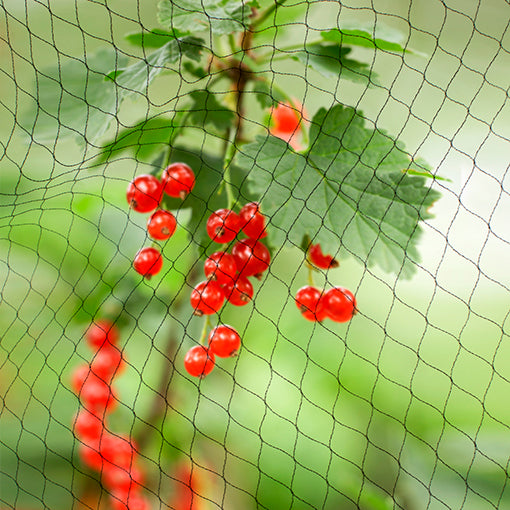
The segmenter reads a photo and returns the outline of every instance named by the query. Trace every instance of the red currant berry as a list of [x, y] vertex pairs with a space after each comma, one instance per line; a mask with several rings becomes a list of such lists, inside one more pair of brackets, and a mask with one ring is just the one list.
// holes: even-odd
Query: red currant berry
[[103, 423], [100, 417], [86, 409], [82, 409], [76, 416], [74, 422], [74, 429], [76, 436], [80, 438], [80, 439], [89, 440], [100, 438], [104, 427]]
[[171, 237], [174, 233], [176, 229], [177, 223], [175, 216], [169, 211], [160, 209], [152, 214], [148, 219], [147, 226], [148, 233], [151, 238], [158, 240], [165, 240]]
[[165, 192], [172, 197], [184, 199], [192, 190], [195, 184], [195, 176], [193, 171], [189, 166], [184, 163], [172, 163], [163, 171], [162, 180]]
[[336, 322], [346, 322], [350, 320], [356, 312], [356, 300], [351, 291], [342, 287], [334, 287], [326, 292], [323, 299], [326, 312], [329, 318]]
[[237, 268], [235, 260], [229, 253], [222, 251], [218, 251], [211, 254], [206, 260], [204, 264], [204, 271], [207, 278], [211, 280], [214, 280], [221, 285], [229, 284], [234, 280], [237, 274]]
[[105, 382], [110, 383], [113, 377], [121, 371], [124, 367], [124, 362], [121, 351], [117, 347], [105, 345], [97, 351], [90, 364], [90, 368], [91, 372]]
[[326, 269], [335, 268], [339, 266], [338, 261], [331, 255], [324, 255], [321, 248], [320, 244], [311, 244], [308, 251], [308, 257], [311, 264], [321, 269]]
[[78, 453], [81, 460], [88, 467], [97, 471], [101, 471], [103, 464], [103, 459], [100, 453], [100, 449], [101, 437], [87, 439], [89, 438], [80, 438], [81, 443], [78, 448]]
[[254, 291], [253, 286], [247, 277], [242, 275], [238, 275], [235, 280], [223, 286], [223, 291], [227, 300], [232, 304], [236, 306], [243, 306], [249, 303], [253, 297]]
[[253, 239], [260, 239], [268, 235], [265, 228], [265, 217], [260, 212], [258, 202], [252, 202], [243, 206], [240, 211], [239, 216], [241, 220], [241, 228], [244, 234]]
[[100, 446], [100, 452], [105, 462], [105, 468], [118, 467], [125, 469], [129, 469], [133, 464], [136, 453], [136, 447], [131, 439], [125, 436], [121, 435], [108, 434], [103, 436]]
[[187, 372], [191, 375], [197, 377], [204, 377], [210, 373], [214, 367], [215, 363], [215, 355], [205, 347], [201, 345], [198, 345], [191, 348], [186, 354], [184, 360], [184, 365]]
[[208, 337], [209, 351], [219, 357], [231, 357], [236, 356], [241, 344], [241, 339], [237, 331], [229, 325], [218, 325], [210, 332]]
[[229, 209], [219, 209], [211, 214], [206, 225], [206, 229], [209, 236], [212, 240], [218, 243], [227, 243], [233, 240], [239, 232], [240, 228], [240, 218], [235, 212]]
[[137, 177], [128, 185], [127, 194], [127, 200], [131, 208], [136, 211], [141, 213], [150, 212], [158, 207], [162, 198], [162, 184], [157, 178], [151, 175], [144, 174]]
[[272, 130], [284, 133], [292, 133], [296, 131], [300, 128], [301, 120], [301, 113], [293, 106], [288, 102], [282, 103], [272, 109], [271, 116], [274, 123]]
[[198, 283], [191, 293], [190, 300], [191, 305], [194, 309], [195, 315], [208, 315], [213, 314], [219, 311], [223, 304], [225, 299], [225, 296], [221, 287], [215, 280], [209, 280]]
[[323, 302], [322, 293], [316, 288], [312, 286], [304, 286], [297, 291], [295, 298], [295, 302], [303, 317], [311, 321], [321, 321], [325, 319], [327, 315]]
[[136, 271], [143, 276], [149, 278], [153, 275], [157, 274], [161, 269], [163, 264], [163, 259], [160, 252], [156, 248], [150, 247], [145, 247], [138, 252], [134, 259], [133, 266]]
[[144, 478], [143, 474], [138, 467], [134, 465], [129, 467], [128, 469], [109, 464], [107, 468], [103, 469], [102, 480], [107, 487], [111, 490], [116, 490], [124, 492], [132, 492], [138, 490], [144, 482]]
[[100, 414], [114, 407], [116, 403], [116, 399], [111, 387], [103, 380], [91, 372], [89, 374], [84, 381], [79, 392], [79, 396], [82, 403], [85, 408], [93, 413]]
[[255, 239], [248, 238], [240, 241], [235, 244], [232, 249], [232, 254], [236, 262], [239, 273], [245, 276], [260, 276], [269, 267], [270, 259], [270, 255], [269, 251], [265, 245]]
[[129, 493], [129, 497], [124, 491], [114, 491], [111, 495], [110, 499], [111, 505], [112, 510], [149, 510], [149, 503], [145, 497], [140, 494], [133, 492]]
[[87, 331], [85, 336], [89, 346], [94, 350], [101, 348], [104, 345], [114, 345], [117, 343], [119, 335], [116, 326], [110, 321], [105, 319], [101, 319], [93, 322]]
[[71, 387], [76, 394], [80, 393], [82, 387], [90, 372], [90, 368], [88, 364], [81, 364], [72, 371], [71, 378]]

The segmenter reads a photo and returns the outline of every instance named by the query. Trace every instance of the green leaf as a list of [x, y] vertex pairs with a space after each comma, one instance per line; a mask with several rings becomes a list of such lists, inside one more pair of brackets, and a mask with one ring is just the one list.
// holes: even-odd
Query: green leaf
[[198, 2], [194, 0], [180, 0], [176, 2], [169, 0], [162, 0], [159, 4], [158, 21], [166, 27], [184, 34], [192, 34], [210, 30], [214, 34], [219, 35], [242, 31], [248, 26], [251, 12], [250, 6], [245, 4], [241, 1], [223, 0], [202, 0]]
[[304, 155], [293, 152], [285, 142], [272, 136], [260, 137], [254, 142], [244, 146], [237, 163], [244, 168], [251, 168], [248, 178], [250, 191], [260, 198], [262, 210], [270, 217], [269, 240], [275, 247], [287, 242], [299, 247], [305, 235], [322, 245], [324, 251], [339, 257], [352, 256], [369, 265], [377, 265], [387, 272], [397, 272], [408, 278], [414, 271], [413, 262], [419, 260], [417, 241], [421, 229], [420, 221], [430, 217], [427, 209], [439, 198], [439, 193], [425, 186], [426, 178], [401, 172], [411, 166], [410, 156], [396, 144], [393, 139], [382, 131], [367, 128], [361, 113], [351, 108], [338, 105], [329, 110], [321, 109], [314, 117], [310, 131], [310, 148]]
[[135, 92], [145, 93], [147, 87], [162, 71], [169, 70], [172, 65], [178, 63], [184, 57], [197, 61], [200, 61], [204, 40], [194, 37], [188, 36], [181, 39], [175, 39], [171, 40], [150, 54], [145, 60], [141, 60], [125, 68], [122, 73], [117, 79], [117, 83], [122, 87], [125, 95]]
[[375, 81], [375, 75], [367, 64], [346, 58], [351, 49], [339, 45], [315, 43], [306, 46], [306, 50], [297, 53], [292, 57], [296, 60], [313, 69], [328, 79], [332, 79], [344, 78], [353, 81], [366, 83], [369, 81]]
[[283, 103], [291, 99], [286, 95], [277, 87], [268, 81], [264, 80], [258, 80], [253, 83], [253, 86], [251, 91], [255, 96], [256, 100], [258, 101], [262, 108], [266, 109], [276, 105], [279, 103]]
[[341, 45], [356, 46], [379, 49], [383, 51], [401, 53], [410, 52], [410, 50], [403, 47], [401, 43], [403, 39], [402, 34], [398, 32], [390, 30], [386, 28], [385, 33], [387, 38], [373, 37], [373, 29], [365, 29], [358, 27], [346, 28], [334, 29], [320, 32], [322, 37], [325, 41], [336, 43]]
[[102, 164], [117, 158], [125, 153], [129, 153], [138, 161], [149, 161], [155, 153], [169, 146], [178, 129], [174, 121], [167, 118], [157, 116], [142, 121], [130, 128], [122, 129], [114, 139], [101, 146], [99, 154], [96, 157], [95, 163]]
[[26, 130], [33, 133], [33, 137], [39, 142], [44, 143], [55, 141], [58, 137], [75, 136], [81, 141], [85, 140], [93, 142], [100, 138], [106, 131], [110, 122], [115, 118], [119, 100], [118, 91], [114, 82], [105, 78], [114, 70], [118, 69], [126, 64], [127, 58], [110, 49], [104, 49], [94, 54], [87, 54], [82, 60], [72, 59], [65, 59], [61, 56], [58, 64], [39, 73], [37, 77], [35, 96], [37, 100], [37, 106], [23, 115], [20, 122]]
[[215, 95], [209, 91], [205, 90], [194, 90], [189, 94], [193, 102], [190, 108], [190, 119], [194, 125], [202, 126], [211, 125], [219, 129], [224, 130], [229, 126], [234, 125], [235, 116], [234, 112], [224, 106], [217, 100]]
[[126, 40], [131, 44], [145, 48], [160, 48], [168, 42], [177, 38], [185, 36], [187, 34], [176, 31], [171, 32], [158, 29], [152, 29], [154, 30], [131, 33], [125, 36]]

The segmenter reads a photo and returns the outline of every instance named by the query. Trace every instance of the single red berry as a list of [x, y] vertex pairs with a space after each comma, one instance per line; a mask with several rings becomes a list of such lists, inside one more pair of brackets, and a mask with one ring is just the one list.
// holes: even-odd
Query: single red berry
[[297, 291], [295, 298], [295, 302], [303, 317], [310, 321], [321, 321], [325, 319], [327, 315], [323, 300], [323, 294], [316, 288], [312, 286], [304, 286]]
[[148, 233], [151, 238], [158, 240], [165, 240], [171, 237], [174, 233], [176, 229], [177, 223], [175, 216], [169, 211], [161, 209], [153, 213], [148, 219], [147, 226]]
[[292, 133], [299, 130], [301, 122], [301, 113], [293, 106], [288, 102], [278, 104], [271, 112], [273, 123], [272, 131], [275, 131], [283, 133]]
[[206, 260], [204, 264], [204, 271], [207, 278], [211, 280], [214, 280], [221, 285], [229, 284], [234, 280], [237, 274], [237, 266], [234, 257], [229, 253], [222, 251], [218, 251], [211, 254]]
[[75, 367], [71, 375], [71, 387], [76, 394], [79, 394], [83, 385], [83, 384], [89, 375], [90, 371], [89, 365], [85, 363]]
[[215, 355], [205, 347], [201, 345], [198, 345], [191, 348], [186, 354], [184, 360], [184, 365], [187, 372], [191, 375], [197, 377], [204, 377], [210, 373], [214, 367], [215, 363]]
[[104, 345], [114, 345], [118, 342], [119, 334], [117, 328], [111, 321], [104, 319], [100, 319], [93, 322], [87, 331], [85, 336], [89, 346], [94, 350], [96, 350]]
[[115, 395], [111, 387], [103, 380], [91, 372], [90, 371], [82, 385], [79, 395], [81, 401], [84, 407], [88, 410], [99, 415], [103, 414], [107, 410], [112, 409], [116, 403]]
[[74, 422], [74, 429], [76, 436], [83, 440], [91, 440], [100, 438], [104, 428], [103, 422], [100, 416], [86, 409], [82, 409], [76, 416]]
[[143, 276], [149, 278], [157, 273], [161, 270], [163, 263], [163, 259], [160, 252], [156, 248], [150, 247], [144, 247], [136, 255], [134, 259], [133, 266], [136, 271]]
[[226, 298], [230, 303], [236, 306], [243, 306], [249, 303], [253, 297], [254, 291], [252, 283], [250, 282], [248, 278], [242, 275], [238, 275], [234, 280], [223, 286], [223, 291]]
[[209, 351], [219, 357], [229, 357], [236, 356], [241, 344], [241, 339], [237, 331], [229, 325], [222, 325], [224, 324], [214, 327], [209, 334], [208, 339]]
[[144, 481], [144, 476], [140, 469], [135, 464], [127, 468], [118, 467], [111, 464], [105, 465], [102, 474], [102, 480], [109, 490], [126, 492], [132, 492], [140, 489]]
[[311, 264], [321, 269], [326, 269], [335, 268], [339, 266], [338, 261], [331, 255], [324, 255], [321, 248], [320, 244], [311, 244], [308, 250], [308, 257]]
[[103, 464], [103, 459], [100, 453], [100, 449], [101, 437], [95, 438], [80, 438], [80, 443], [78, 447], [78, 453], [81, 460], [88, 467], [97, 471], [101, 471]]
[[206, 229], [209, 236], [212, 240], [218, 243], [227, 243], [231, 241], [236, 237], [240, 230], [240, 218], [235, 212], [229, 209], [219, 209], [212, 213], [207, 222]]
[[129, 491], [117, 490], [111, 491], [110, 501], [112, 510], [149, 510], [149, 503], [145, 497], [136, 489]]
[[131, 208], [137, 212], [144, 213], [152, 211], [158, 207], [162, 198], [162, 184], [156, 177], [146, 174], [138, 176], [128, 185], [127, 192], [127, 200]]
[[255, 239], [247, 238], [239, 241], [232, 247], [232, 255], [236, 261], [238, 272], [244, 276], [259, 276], [269, 267], [270, 259], [270, 255], [269, 251], [265, 245]]
[[124, 362], [121, 351], [115, 346], [109, 345], [111, 346], [106, 345], [99, 349], [98, 349], [90, 364], [90, 371], [104, 381], [110, 383], [113, 377], [119, 373], [124, 367]]
[[251, 238], [258, 240], [267, 236], [267, 233], [265, 227], [265, 217], [260, 213], [259, 204], [256, 202], [252, 202], [243, 206], [240, 211], [239, 216], [241, 220], [241, 228], [244, 234]]
[[351, 291], [342, 287], [334, 287], [326, 292], [323, 299], [326, 312], [329, 318], [336, 322], [346, 322], [350, 320], [356, 312], [356, 300]]
[[163, 171], [162, 180], [165, 192], [172, 197], [184, 199], [192, 190], [195, 184], [195, 176], [193, 171], [187, 164], [177, 162], [170, 165]]
[[225, 296], [221, 287], [215, 280], [207, 280], [197, 284], [191, 293], [190, 300], [191, 305], [194, 309], [194, 313], [197, 315], [201, 315], [205, 314], [208, 315], [213, 314], [219, 311], [223, 304], [225, 299]]
[[108, 469], [113, 466], [128, 469], [132, 466], [136, 455], [136, 447], [132, 440], [128, 437], [123, 435], [116, 435], [109, 433], [111, 434], [104, 435], [100, 444], [100, 452], [105, 462], [104, 469]]

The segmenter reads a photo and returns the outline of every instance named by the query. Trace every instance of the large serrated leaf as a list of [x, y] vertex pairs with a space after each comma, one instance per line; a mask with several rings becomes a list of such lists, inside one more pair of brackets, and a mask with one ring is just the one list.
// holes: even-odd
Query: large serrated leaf
[[176, 2], [169, 0], [162, 0], [159, 4], [158, 20], [164, 26], [173, 30], [177, 30], [181, 33], [191, 34], [209, 30], [214, 34], [229, 34], [235, 32], [244, 31], [249, 23], [249, 17], [252, 9], [241, 1], [223, 0], [202, 0], [198, 2], [194, 0], [180, 0]]
[[420, 230], [420, 221], [430, 217], [427, 210], [440, 195], [426, 186], [426, 178], [403, 171], [413, 166], [410, 157], [390, 136], [378, 130], [366, 128], [362, 115], [353, 109], [339, 105], [328, 110], [322, 109], [314, 117], [310, 132], [310, 148], [304, 155], [293, 152], [285, 142], [274, 137], [260, 137], [254, 142], [243, 147], [237, 163], [246, 168], [251, 168], [248, 178], [250, 191], [260, 198], [262, 210], [270, 217], [269, 240], [273, 245], [281, 245], [287, 241], [299, 247], [304, 236], [320, 243], [325, 251], [340, 257], [350, 255], [369, 265], [377, 265], [387, 272], [401, 273], [401, 276], [410, 276], [418, 259], [417, 241]]
[[112, 70], [117, 70], [126, 64], [127, 58], [110, 49], [103, 49], [96, 53], [86, 55], [82, 60], [61, 58], [59, 64], [44, 70], [37, 76], [35, 97], [37, 98], [37, 107], [27, 112], [22, 116], [20, 123], [38, 142], [45, 143], [54, 141], [59, 137], [75, 136], [81, 141], [96, 142], [106, 131], [109, 124], [115, 117], [119, 100], [118, 91], [113, 81], [105, 79]]

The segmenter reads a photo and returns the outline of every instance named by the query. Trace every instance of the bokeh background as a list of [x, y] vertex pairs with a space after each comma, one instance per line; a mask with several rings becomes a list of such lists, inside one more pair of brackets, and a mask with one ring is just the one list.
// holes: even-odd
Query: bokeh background
[[[360, 312], [350, 324], [305, 324], [293, 303], [293, 293], [308, 280], [301, 250], [289, 246], [277, 251], [269, 274], [257, 285], [254, 305], [221, 313], [222, 321], [237, 325], [243, 337], [242, 352], [201, 382], [188, 377], [182, 366], [183, 355], [200, 334], [202, 322], [192, 316], [185, 277], [191, 266], [201, 267], [184, 228], [164, 246], [165, 259], [173, 261], [161, 274], [145, 283], [130, 269], [133, 255], [146, 241], [144, 218], [129, 211], [124, 197], [128, 181], [151, 168], [129, 156], [97, 168], [90, 163], [95, 150], [68, 138], [39, 140], [24, 129], [23, 117], [34, 108], [39, 74], [65, 57], [83, 61], [85, 55], [112, 45], [136, 60], [142, 52], [125, 41], [124, 34], [156, 27], [157, 1], [2, 1], [0, 7], [0, 394], [0, 508], [68, 510], [89, 492], [101, 493], [98, 481], [79, 463], [71, 424], [79, 403], [68, 387], [72, 368], [90, 357], [82, 335], [93, 318], [106, 313], [118, 316], [128, 367], [116, 383], [122, 404], [112, 417], [112, 427], [145, 438], [144, 461], [154, 508], [167, 508], [172, 495], [176, 465], [183, 459], [191, 460], [201, 477], [200, 508], [224, 508], [417, 510], [510, 508], [509, 466], [510, 452], [510, 349], [509, 345], [510, 217], [509, 183], [510, 127], [509, 77], [510, 61], [510, 5], [505, 0], [351, 0], [340, 2], [291, 1], [287, 7], [304, 16], [261, 39], [267, 50], [301, 41], [343, 19], [399, 31], [414, 53], [398, 55], [356, 48], [356, 57], [372, 66], [381, 84], [370, 87], [306, 72], [292, 58], [274, 60], [270, 67], [280, 88], [291, 89], [310, 114], [339, 102], [360, 108], [368, 118], [403, 141], [410, 152], [426, 160], [442, 179], [430, 184], [442, 193], [420, 240], [421, 259], [414, 277], [406, 281], [350, 258], [321, 278], [356, 291]], [[146, 95], [129, 98], [119, 112], [118, 125], [129, 125], [153, 111], [173, 111], [190, 85], [177, 73], [166, 73], [155, 81]], [[156, 421], [153, 413], [165, 374], [169, 380], [167, 403]], [[183, 141], [188, 147], [201, 147], [205, 139], [192, 131]], [[265, 115], [254, 100], [247, 110], [256, 119]], [[175, 353], [175, 367], [167, 358]]]

